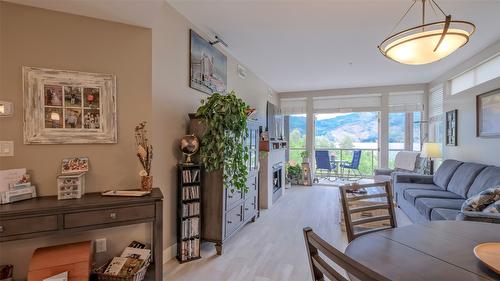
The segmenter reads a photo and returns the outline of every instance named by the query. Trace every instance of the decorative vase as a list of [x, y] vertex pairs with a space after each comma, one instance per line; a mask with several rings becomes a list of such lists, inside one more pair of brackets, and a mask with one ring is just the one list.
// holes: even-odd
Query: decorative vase
[[141, 190], [146, 191], [150, 191], [152, 190], [153, 182], [153, 176], [142, 176], [141, 179]]

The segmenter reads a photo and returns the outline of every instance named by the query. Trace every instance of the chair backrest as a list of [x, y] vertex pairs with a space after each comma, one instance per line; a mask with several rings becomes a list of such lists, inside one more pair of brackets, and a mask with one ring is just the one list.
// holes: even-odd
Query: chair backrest
[[317, 150], [316, 152], [315, 150], [315, 155], [316, 165], [317, 169], [325, 169], [330, 170], [332, 169], [330, 159], [329, 152], [325, 150]]
[[[341, 198], [345, 225], [348, 239], [349, 242], [360, 236], [378, 231], [397, 227], [392, 196], [391, 186], [388, 181], [369, 184], [360, 184], [354, 183], [349, 185], [345, 185], [340, 187]], [[365, 193], [358, 192], [365, 189]]]
[[360, 164], [360, 162], [362, 151], [360, 150], [354, 150], [353, 153], [353, 157], [351, 163], [351, 168], [354, 169], [358, 169]]
[[376, 272], [364, 266], [333, 247], [316, 234], [313, 231], [309, 226], [303, 229], [309, 264], [311, 269], [312, 277], [314, 281], [323, 281], [325, 276], [330, 280], [335, 281], [348, 281], [350, 280], [331, 267], [327, 261], [320, 257], [319, 252], [320, 252], [325, 256], [347, 272], [362, 281], [391, 281]]

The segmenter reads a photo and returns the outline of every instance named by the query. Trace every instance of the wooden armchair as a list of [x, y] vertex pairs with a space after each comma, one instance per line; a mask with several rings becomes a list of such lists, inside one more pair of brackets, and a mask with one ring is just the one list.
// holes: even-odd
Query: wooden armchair
[[347, 272], [350, 276], [354, 276], [361, 281], [391, 281], [372, 270], [355, 261], [329, 244], [316, 234], [313, 231], [309, 226], [303, 229], [309, 263], [311, 268], [312, 277], [314, 281], [324, 281], [325, 275], [329, 280], [344, 281], [349, 281], [349, 279], [331, 267], [319, 254], [320, 251], [325, 256]]
[[[360, 236], [378, 231], [397, 227], [397, 223], [395, 218], [391, 187], [389, 181], [369, 184], [359, 184], [355, 183], [342, 186], [340, 188], [342, 206], [347, 235], [349, 242]], [[359, 190], [365, 190], [365, 193], [360, 193]], [[356, 218], [352, 217], [356, 214]]]

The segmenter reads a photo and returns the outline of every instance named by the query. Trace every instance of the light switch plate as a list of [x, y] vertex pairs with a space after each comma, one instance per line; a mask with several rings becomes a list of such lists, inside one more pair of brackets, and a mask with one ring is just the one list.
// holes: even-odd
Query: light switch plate
[[9, 117], [13, 116], [14, 107], [12, 102], [0, 101], [0, 117]]
[[14, 156], [14, 142], [12, 141], [0, 141], [0, 157], [7, 157]]

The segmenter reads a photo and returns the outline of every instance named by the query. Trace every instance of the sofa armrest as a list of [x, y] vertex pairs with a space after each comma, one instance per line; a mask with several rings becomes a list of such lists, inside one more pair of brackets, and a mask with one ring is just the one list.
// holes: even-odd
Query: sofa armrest
[[500, 215], [496, 214], [487, 214], [480, 212], [461, 212], [461, 213], [457, 215], [456, 220], [461, 221], [474, 221], [491, 223], [500, 224]]
[[393, 179], [395, 183], [408, 183], [427, 184], [433, 184], [433, 176], [429, 175], [422, 175], [406, 173], [396, 173], [393, 175]]
[[395, 170], [393, 169], [389, 169], [379, 168], [374, 170], [374, 175], [383, 175], [390, 176]]

